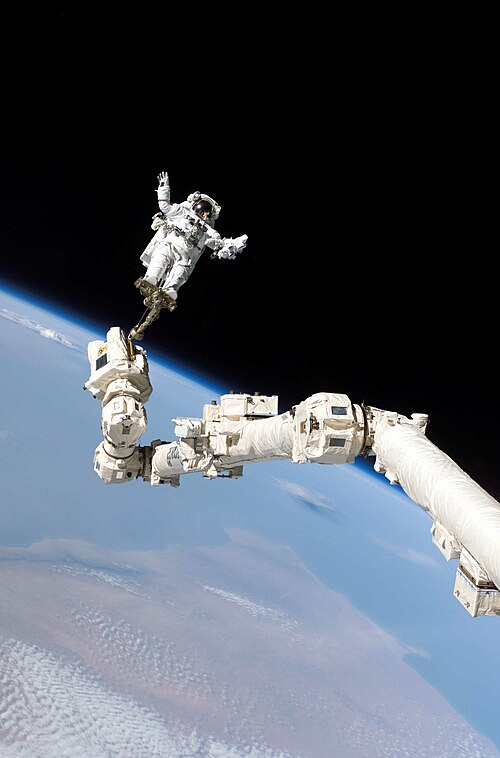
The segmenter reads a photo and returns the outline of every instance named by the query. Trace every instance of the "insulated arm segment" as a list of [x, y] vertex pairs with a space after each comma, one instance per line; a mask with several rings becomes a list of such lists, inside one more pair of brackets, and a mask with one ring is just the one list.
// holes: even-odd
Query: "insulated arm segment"
[[385, 474], [392, 484], [399, 484], [410, 498], [427, 512], [433, 520], [431, 530], [433, 541], [446, 559], [460, 558], [455, 585], [455, 596], [472, 615], [500, 615], [500, 538], [500, 504], [474, 481], [448, 456], [431, 442], [424, 434], [427, 416], [414, 413], [411, 420], [396, 413], [370, 409], [370, 421], [374, 426], [373, 451], [377, 456], [374, 469]]

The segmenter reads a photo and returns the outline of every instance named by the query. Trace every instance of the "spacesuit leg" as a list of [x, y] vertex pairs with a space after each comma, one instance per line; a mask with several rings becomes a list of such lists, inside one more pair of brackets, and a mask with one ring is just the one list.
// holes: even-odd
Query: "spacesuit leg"
[[168, 273], [162, 285], [162, 289], [168, 293], [173, 299], [177, 299], [177, 291], [182, 284], [187, 280], [191, 272], [191, 267], [183, 261], [177, 261]]
[[172, 259], [172, 254], [170, 246], [168, 243], [158, 244], [152, 255], [151, 259], [143, 279], [151, 284], [157, 285], [162, 279]]

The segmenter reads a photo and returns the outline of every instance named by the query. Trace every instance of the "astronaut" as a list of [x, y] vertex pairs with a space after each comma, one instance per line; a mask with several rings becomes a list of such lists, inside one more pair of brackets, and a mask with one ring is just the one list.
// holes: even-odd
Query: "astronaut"
[[162, 172], [157, 176], [159, 185], [157, 191], [160, 212], [154, 215], [151, 227], [156, 232], [139, 259], [147, 269], [143, 279], [150, 284], [160, 287], [172, 300], [176, 301], [178, 288], [187, 281], [206, 246], [212, 250], [212, 257], [222, 259], [232, 259], [245, 248], [248, 237], [244, 235], [236, 238], [222, 238], [214, 228], [214, 224], [220, 213], [221, 207], [210, 197], [197, 191], [189, 195], [187, 200], [178, 204], [170, 202], [170, 187], [167, 172]]

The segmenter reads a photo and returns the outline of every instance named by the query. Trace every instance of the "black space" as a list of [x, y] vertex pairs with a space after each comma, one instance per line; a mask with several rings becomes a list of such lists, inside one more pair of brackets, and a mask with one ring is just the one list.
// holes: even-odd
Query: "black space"
[[130, 44], [130, 36], [101, 37], [94, 29], [77, 46], [72, 35], [75, 21], [61, 14], [30, 53], [30, 74], [16, 72], [7, 100], [9, 117], [4, 127], [1, 191], [3, 213], [1, 282], [15, 286], [72, 315], [101, 325], [103, 332], [117, 324], [128, 332], [145, 310], [133, 281], [145, 271], [138, 258], [151, 237], [150, 219], [157, 210], [156, 175], [164, 169], [169, 172], [172, 200], [179, 202], [196, 189], [213, 196], [223, 208], [216, 227], [223, 236], [249, 235], [248, 248], [234, 261], [216, 261], [207, 252], [179, 293], [178, 307], [150, 327], [142, 344], [152, 359], [162, 355], [229, 390], [278, 394], [281, 412], [317, 391], [348, 393], [351, 399], [409, 415], [416, 411], [430, 414], [429, 438], [497, 499], [500, 495], [496, 464], [498, 410], [495, 344], [497, 283], [488, 228], [490, 223], [478, 176], [484, 148], [480, 141], [481, 107], [458, 62], [424, 67], [419, 60], [391, 56], [385, 49], [361, 59], [349, 48], [312, 51], [305, 60], [291, 40], [285, 50], [270, 49], [266, 38], [240, 41], [239, 56], [230, 46], [213, 59], [206, 49], [203, 61], [209, 84], [199, 75], [200, 56], [187, 65], [182, 55], [162, 54], [153, 36], [149, 56]]

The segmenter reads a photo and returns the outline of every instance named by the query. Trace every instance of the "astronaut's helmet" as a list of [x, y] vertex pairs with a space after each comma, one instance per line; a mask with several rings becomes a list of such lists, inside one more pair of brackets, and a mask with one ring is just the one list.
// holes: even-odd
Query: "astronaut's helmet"
[[190, 205], [192, 211], [205, 221], [211, 225], [213, 224], [220, 214], [221, 208], [214, 199], [209, 196], [198, 191], [197, 191], [187, 196], [187, 201]]
[[206, 221], [207, 221], [214, 217], [215, 211], [214, 205], [206, 199], [200, 198], [193, 203], [192, 210], [201, 218]]

